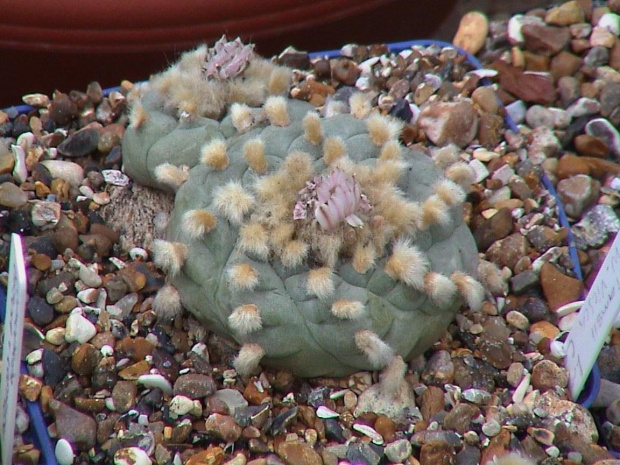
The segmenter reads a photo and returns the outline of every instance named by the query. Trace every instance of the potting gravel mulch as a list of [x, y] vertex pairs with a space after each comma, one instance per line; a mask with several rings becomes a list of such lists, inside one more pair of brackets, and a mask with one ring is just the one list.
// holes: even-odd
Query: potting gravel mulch
[[[309, 101], [325, 114], [341, 111], [353, 87], [370, 94], [379, 111], [407, 121], [400, 141], [423, 151], [441, 165], [466, 162], [476, 175], [463, 212], [478, 245], [483, 271], [493, 278], [481, 312], [461, 311], [447, 332], [426, 354], [411, 361], [406, 378], [416, 396], [381, 414], [359, 411], [365, 389], [377, 381], [378, 373], [362, 372], [338, 379], [301, 379], [283, 371], [264, 369], [257, 377], [239, 377], [230, 365], [238, 347], [206, 330], [187, 313], [170, 323], [159, 321], [151, 307], [156, 291], [165, 284], [165, 275], [150, 261], [149, 242], [162, 236], [173, 198], [137, 185], [122, 172], [121, 142], [127, 122], [127, 96], [134, 84], [126, 81], [106, 95], [96, 82], [84, 90], [26, 95], [22, 100], [33, 107], [22, 115], [9, 108], [0, 112], [0, 268], [6, 271], [11, 232], [20, 233], [27, 251], [28, 300], [24, 354], [29, 373], [20, 378], [21, 397], [41, 403], [52, 439], [62, 438], [55, 450], [60, 464], [266, 464], [315, 465], [399, 463], [413, 465], [500, 463], [616, 464], [610, 449], [620, 449], [618, 405], [594, 411], [601, 426], [598, 430], [591, 412], [568, 397], [563, 343], [579, 306], [565, 307], [587, 292], [620, 226], [620, 133], [620, 0], [594, 4], [581, 0], [495, 22], [475, 13], [465, 16], [453, 42], [478, 57], [485, 70], [477, 71], [453, 46], [413, 45], [395, 54], [385, 45], [345, 45], [337, 58], [326, 58], [288, 49], [274, 59], [297, 70], [290, 97]], [[30, 422], [20, 402], [13, 462], [17, 464], [38, 464], [42, 453], [22, 436]], [[603, 378], [620, 384], [620, 332], [614, 329], [598, 360]], [[557, 199], [542, 183], [545, 172], [568, 214], [568, 225], [559, 220]], [[506, 112], [518, 127], [505, 124]], [[568, 237], [577, 245], [571, 255]]]

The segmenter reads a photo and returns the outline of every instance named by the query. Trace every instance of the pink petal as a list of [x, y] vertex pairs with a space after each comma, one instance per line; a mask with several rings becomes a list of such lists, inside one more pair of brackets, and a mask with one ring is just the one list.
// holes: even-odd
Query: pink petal
[[353, 214], [351, 214], [345, 218], [347, 223], [351, 226], [354, 227], [359, 227], [363, 226], [363, 222], [357, 215]]
[[315, 209], [314, 213], [317, 221], [322, 228], [322, 229], [327, 230], [334, 228], [334, 219], [331, 215], [331, 213], [325, 204], [319, 204]]

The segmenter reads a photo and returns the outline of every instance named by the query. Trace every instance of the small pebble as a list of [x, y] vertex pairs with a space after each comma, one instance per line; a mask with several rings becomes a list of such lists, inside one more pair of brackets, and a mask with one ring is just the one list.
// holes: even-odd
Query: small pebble
[[55, 455], [58, 465], [73, 465], [75, 458], [75, 454], [71, 445], [65, 438], [61, 438], [56, 442], [55, 451]]
[[68, 317], [65, 327], [65, 338], [68, 343], [75, 342], [83, 343], [87, 342], [97, 334], [97, 329], [94, 324], [84, 317], [81, 310], [76, 309]]
[[147, 453], [143, 450], [137, 447], [130, 447], [126, 448], [120, 449], [114, 453], [114, 465], [152, 465], [152, 461], [149, 457]]

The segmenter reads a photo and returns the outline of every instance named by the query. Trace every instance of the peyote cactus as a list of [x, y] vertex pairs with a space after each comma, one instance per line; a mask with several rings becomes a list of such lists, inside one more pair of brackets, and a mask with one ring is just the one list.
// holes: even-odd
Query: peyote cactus
[[348, 112], [323, 118], [310, 103], [285, 98], [291, 73], [253, 55], [239, 43], [234, 44], [248, 60], [246, 65], [218, 56], [218, 67], [210, 63], [217, 51], [201, 47], [139, 89], [134, 99], [131, 121], [123, 142], [124, 168], [137, 182], [177, 191], [166, 240], [152, 242], [156, 262], [168, 272], [169, 284], [160, 291], [153, 306], [163, 314], [183, 306], [214, 331], [232, 338], [242, 346], [234, 365], [240, 373], [250, 373], [260, 364], [291, 370], [301, 376], [341, 376], [358, 370], [387, 368], [390, 373], [404, 373], [403, 362], [423, 352], [441, 336], [463, 302], [473, 308], [480, 307], [485, 291], [474, 277], [478, 261], [475, 243], [461, 216], [468, 168], [457, 163], [448, 170], [453, 179], [446, 178], [426, 154], [403, 147], [398, 140], [402, 124], [373, 110], [365, 94], [352, 94]]

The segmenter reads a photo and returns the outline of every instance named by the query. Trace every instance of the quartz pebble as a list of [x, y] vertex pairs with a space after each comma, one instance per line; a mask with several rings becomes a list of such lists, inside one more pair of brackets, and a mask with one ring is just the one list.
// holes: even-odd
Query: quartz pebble
[[62, 160], [44, 160], [40, 162], [49, 172], [52, 177], [61, 179], [73, 186], [79, 186], [84, 179], [84, 170], [80, 165], [74, 162]]
[[152, 465], [152, 461], [149, 457], [147, 453], [143, 450], [137, 447], [129, 447], [127, 448], [122, 448], [115, 452], [114, 457], [114, 465]]
[[75, 458], [75, 453], [74, 453], [70, 443], [64, 438], [60, 438], [56, 443], [55, 450], [55, 456], [57, 461], [59, 465], [73, 465]]
[[65, 339], [69, 342], [76, 342], [83, 343], [87, 342], [97, 334], [97, 330], [94, 324], [84, 317], [82, 311], [76, 308], [69, 316], [66, 323], [65, 332]]

